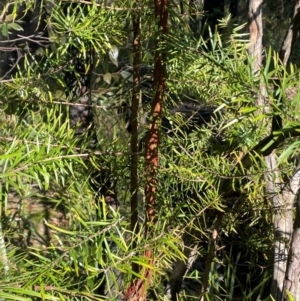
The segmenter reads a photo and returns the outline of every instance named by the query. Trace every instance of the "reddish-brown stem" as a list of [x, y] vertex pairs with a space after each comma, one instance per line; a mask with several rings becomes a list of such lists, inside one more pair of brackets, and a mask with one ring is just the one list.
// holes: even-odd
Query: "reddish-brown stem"
[[[159, 126], [161, 119], [163, 103], [163, 99], [166, 88], [166, 81], [165, 66], [166, 58], [161, 44], [160, 43], [162, 36], [167, 34], [167, 29], [168, 13], [167, 6], [168, 0], [154, 0], [155, 8], [155, 17], [158, 22], [158, 35], [156, 38], [156, 47], [153, 77], [155, 94], [151, 106], [151, 114], [152, 120], [149, 127], [145, 144], [145, 175], [146, 179], [145, 190], [145, 205], [146, 209], [145, 236], [146, 239], [151, 238], [150, 230], [156, 221], [156, 211], [157, 203], [156, 199], [157, 181], [156, 174], [159, 162], [159, 157], [158, 148], [160, 140], [159, 133]], [[143, 272], [143, 279], [136, 279], [131, 285], [125, 294], [125, 300], [138, 301], [142, 301], [146, 300], [147, 287], [150, 282], [152, 274], [152, 269], [146, 268]], [[149, 260], [150, 265], [154, 263], [153, 255], [153, 251], [150, 247], [145, 250], [145, 255]]]
[[[159, 128], [162, 112], [163, 99], [166, 87], [165, 60], [165, 53], [158, 49], [163, 45], [160, 45], [160, 37], [156, 37], [156, 49], [154, 59], [154, 69], [153, 73], [155, 94], [152, 103], [152, 120], [149, 128], [145, 146], [145, 170], [146, 182], [145, 191], [146, 213], [146, 236], [148, 231], [149, 225], [155, 221], [156, 214], [155, 210], [156, 204], [156, 195], [157, 183], [156, 172], [159, 162], [158, 147], [160, 139], [159, 134]], [[159, 35], [166, 35], [167, 33], [167, 23], [168, 17], [167, 0], [154, 0], [155, 10], [155, 16], [158, 22]]]

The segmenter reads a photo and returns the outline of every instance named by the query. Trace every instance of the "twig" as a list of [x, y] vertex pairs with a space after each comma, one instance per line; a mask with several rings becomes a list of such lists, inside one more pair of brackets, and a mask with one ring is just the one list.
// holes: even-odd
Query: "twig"
[[215, 258], [216, 246], [217, 239], [221, 225], [224, 214], [223, 212], [218, 212], [216, 220], [212, 232], [209, 246], [209, 250], [206, 261], [205, 270], [202, 279], [201, 295], [199, 299], [199, 301], [204, 301], [204, 296], [207, 291], [209, 282], [209, 274], [211, 270], [211, 266], [214, 258]]

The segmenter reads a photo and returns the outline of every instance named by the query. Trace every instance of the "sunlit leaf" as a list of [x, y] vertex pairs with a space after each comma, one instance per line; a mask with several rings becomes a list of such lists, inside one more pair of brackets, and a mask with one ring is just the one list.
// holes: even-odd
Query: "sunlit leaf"
[[103, 75], [103, 79], [106, 83], [110, 84], [111, 82], [112, 77], [111, 73], [107, 73]]
[[117, 46], [113, 45], [110, 48], [109, 53], [108, 51], [109, 57], [112, 63], [118, 67], [118, 62], [119, 50]]

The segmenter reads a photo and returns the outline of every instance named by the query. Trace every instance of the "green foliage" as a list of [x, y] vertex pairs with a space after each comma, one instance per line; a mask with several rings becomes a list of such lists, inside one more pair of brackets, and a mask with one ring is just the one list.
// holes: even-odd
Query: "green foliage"
[[[294, 160], [298, 157], [299, 105], [299, 93], [290, 97], [290, 91], [299, 85], [299, 73], [296, 67], [291, 65], [288, 70], [280, 62], [277, 54], [270, 49], [266, 55], [265, 64], [258, 79], [252, 76], [251, 63], [247, 53], [247, 40], [240, 27], [225, 31], [233, 26], [230, 19], [221, 20], [219, 27], [224, 28], [223, 35], [216, 34], [208, 41], [196, 40], [190, 32], [186, 21], [182, 23], [175, 8], [170, 11], [172, 24], [168, 36], [160, 38], [159, 47], [167, 52], [167, 80], [168, 88], [164, 104], [164, 114], [172, 126], [172, 134], [163, 134], [160, 147], [160, 168], [157, 175], [159, 182], [157, 191], [158, 203], [157, 224], [150, 229], [151, 237], [144, 239], [144, 224], [134, 238], [129, 228], [129, 196], [130, 158], [128, 151], [129, 137], [124, 132], [124, 123], [116, 109], [131, 97], [132, 80], [126, 70], [116, 72], [109, 62], [109, 51], [119, 50], [119, 60], [124, 57], [131, 59], [130, 50], [126, 49], [130, 39], [132, 2], [116, 2], [110, 7], [94, 2], [89, 5], [73, 5], [66, 9], [64, 0], [54, 4], [49, 21], [52, 32], [52, 46], [41, 53], [41, 57], [27, 55], [14, 78], [0, 83], [0, 94], [4, 102], [1, 110], [0, 155], [0, 184], [2, 229], [0, 233], [1, 270], [0, 297], [9, 300], [103, 300], [95, 291], [103, 280], [97, 276], [103, 272], [109, 288], [109, 298], [113, 300], [120, 296], [133, 276], [142, 277], [132, 272], [132, 262], [153, 270], [151, 289], [156, 299], [163, 300], [165, 296], [164, 279], [168, 278], [174, 262], [188, 260], [182, 237], [192, 237], [197, 247], [197, 260], [203, 263], [210, 254], [209, 240], [213, 231], [217, 212], [224, 213], [209, 275], [209, 289], [205, 296], [207, 300], [232, 300], [239, 294], [243, 300], [259, 300], [268, 284], [273, 241], [272, 222], [272, 206], [264, 195], [265, 167], [262, 154], [251, 152], [271, 131], [271, 120], [274, 113], [282, 116], [285, 125], [264, 148], [277, 144], [278, 163], [286, 178], [291, 177]], [[62, 91], [65, 87], [63, 72], [73, 67], [67, 66], [68, 50], [73, 46], [80, 48], [80, 57], [85, 57], [92, 46], [98, 54], [94, 64], [97, 71], [93, 94], [96, 119], [97, 151], [91, 150], [88, 137], [76, 137], [68, 122], [68, 100]], [[99, 205], [89, 186], [89, 178], [92, 171], [110, 169], [118, 180], [119, 196], [122, 204], [120, 212], [112, 212], [102, 199]], [[188, 135], [185, 130], [191, 121], [169, 110], [174, 100], [189, 97], [205, 106], [214, 105], [218, 113], [213, 121], [205, 127], [195, 127]], [[151, 8], [145, 3], [145, 9], [141, 12], [142, 28], [142, 56], [144, 65], [151, 62], [156, 34]], [[198, 291], [182, 290], [178, 300], [191, 300], [198, 297], [204, 270], [191, 269], [186, 272], [184, 281], [195, 281]], [[141, 220], [144, 220], [143, 187], [143, 156], [140, 160], [139, 205]], [[268, 108], [260, 108], [254, 105], [262, 83], [265, 85]], [[10, 29], [19, 30], [18, 23], [0, 23], [3, 36], [8, 38]], [[150, 246], [155, 254], [155, 266], [150, 265], [143, 251]], [[251, 164], [245, 168], [240, 160], [245, 153], [249, 154]], [[141, 120], [140, 128], [142, 138], [147, 128]], [[140, 116], [148, 111], [148, 106], [141, 108]], [[121, 284], [117, 276], [119, 272], [124, 274]], [[278, 95], [284, 100], [283, 105], [278, 104]], [[138, 247], [132, 251], [133, 238]], [[118, 60], [110, 59], [115, 66]]]
[[[65, 10], [63, 2], [54, 7], [48, 23], [53, 34], [51, 38], [56, 44], [42, 52], [40, 58], [27, 53], [22, 64], [13, 79], [1, 82], [0, 93], [5, 101], [1, 113], [1, 153], [0, 160], [1, 172], [0, 181], [1, 203], [1, 259], [1, 280], [0, 297], [9, 300], [102, 300], [103, 296], [96, 295], [96, 290], [102, 284], [101, 272], [107, 283], [110, 299], [118, 298], [132, 274], [131, 263], [136, 262], [145, 267], [150, 267], [143, 254], [143, 250], [148, 244], [157, 246], [157, 252], [162, 259], [155, 273], [161, 276], [165, 267], [175, 258], [184, 256], [177, 247], [181, 239], [171, 235], [160, 235], [149, 241], [143, 241], [143, 227], [139, 234], [139, 249], [132, 252], [131, 247], [132, 243], [128, 223], [116, 213], [112, 213], [103, 200], [98, 205], [88, 185], [89, 178], [94, 168], [101, 169], [115, 170], [115, 176], [124, 180], [119, 182], [120, 196], [127, 197], [128, 159], [124, 151], [128, 143], [124, 136], [120, 134], [120, 127], [111, 121], [114, 114], [107, 114], [102, 110], [97, 110], [98, 123], [104, 126], [97, 128], [100, 154], [91, 152], [88, 137], [76, 137], [68, 122], [68, 100], [62, 91], [65, 85], [62, 75], [66, 71], [67, 51], [73, 45], [80, 48], [80, 56], [85, 57], [90, 44], [98, 52], [99, 60], [115, 45], [119, 45], [124, 37], [122, 20], [128, 13], [127, 8], [123, 11], [113, 10], [97, 5], [77, 5]], [[115, 277], [119, 272], [129, 275], [121, 281]], [[119, 152], [122, 156], [110, 155]]]

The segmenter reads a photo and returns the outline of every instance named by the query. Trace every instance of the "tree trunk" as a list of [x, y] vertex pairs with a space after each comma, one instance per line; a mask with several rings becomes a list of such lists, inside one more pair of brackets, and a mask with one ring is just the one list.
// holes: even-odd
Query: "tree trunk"
[[298, 198], [296, 209], [296, 215], [295, 219], [293, 232], [291, 246], [289, 252], [287, 270], [283, 287], [282, 301], [287, 301], [290, 299], [288, 298], [289, 292], [293, 296], [295, 300], [300, 300], [300, 196]]
[[[292, 231], [292, 219], [291, 204], [294, 197], [284, 186], [281, 180], [280, 173], [277, 169], [277, 162], [275, 152], [275, 150], [264, 158], [268, 170], [265, 175], [266, 183], [266, 195], [274, 205], [274, 230], [275, 234], [274, 251], [274, 266], [271, 293], [276, 300], [281, 300], [282, 285], [283, 285], [287, 262], [287, 258], [289, 242]], [[253, 71], [254, 75], [259, 76], [262, 64], [263, 46], [262, 40], [263, 36], [262, 11], [262, 6], [263, 0], [249, 0], [249, 18], [250, 40], [249, 54], [253, 57]], [[265, 105], [264, 100], [267, 96], [265, 87], [265, 83], [262, 82], [260, 88], [260, 94], [257, 98], [256, 105], [260, 107], [259, 114], [264, 110], [268, 110], [267, 106]], [[282, 123], [280, 114], [276, 115], [274, 114], [271, 131], [280, 130], [282, 127]], [[288, 62], [286, 58], [285, 63]]]
[[266, 182], [266, 194], [272, 203], [274, 208], [274, 262], [273, 275], [271, 287], [271, 293], [275, 300], [281, 300], [282, 285], [284, 281], [285, 273], [287, 264], [287, 260], [290, 237], [292, 232], [292, 208], [287, 203], [289, 197], [289, 193], [281, 192], [283, 186], [281, 182], [279, 172], [277, 169], [277, 163], [275, 154], [273, 151], [271, 154], [265, 157], [265, 160], [268, 171], [265, 176]]
[[[275, 210], [274, 217], [274, 229], [275, 233], [274, 254], [274, 266], [272, 283], [271, 288], [271, 295], [276, 300], [287, 300], [286, 289], [291, 288], [297, 295], [297, 283], [296, 285], [290, 282], [292, 279], [296, 282], [299, 282], [299, 277], [297, 278], [290, 278], [289, 273], [293, 273], [299, 266], [297, 260], [293, 260], [295, 255], [293, 246], [296, 233], [293, 234], [293, 238], [292, 247], [290, 248], [291, 237], [293, 230], [293, 220], [292, 213], [293, 205], [299, 186], [299, 166], [295, 169], [295, 173], [290, 181], [284, 188], [282, 184], [280, 186], [284, 189], [272, 198]], [[293, 17], [281, 47], [280, 54], [280, 59], [286, 67], [287, 64], [299, 29], [300, 23], [300, 11], [299, 13], [300, 4], [300, 0], [294, 0], [294, 8]], [[282, 127], [282, 121], [280, 115], [278, 115], [273, 117], [272, 131], [280, 130]], [[279, 177], [278, 172], [273, 172], [274, 176], [279, 184]], [[271, 164], [275, 169], [277, 160], [273, 157], [273, 164]], [[279, 106], [277, 107], [281, 108], [283, 104], [281, 99], [278, 100]], [[295, 222], [294, 231], [297, 229], [297, 219]], [[271, 189], [268, 193], [275, 192], [275, 189]], [[290, 259], [288, 262], [288, 257], [289, 247], [290, 249], [289, 257]], [[280, 87], [280, 81], [276, 84]], [[296, 300], [299, 300], [299, 294]]]
[[[252, 63], [253, 72], [256, 76], [258, 74], [262, 65], [263, 46], [262, 39], [263, 35], [262, 12], [262, 6], [263, 0], [249, 0], [249, 20], [250, 40], [249, 53], [252, 57], [254, 59]], [[263, 98], [258, 97], [257, 101], [257, 105], [262, 105]]]

